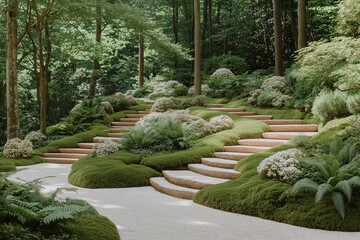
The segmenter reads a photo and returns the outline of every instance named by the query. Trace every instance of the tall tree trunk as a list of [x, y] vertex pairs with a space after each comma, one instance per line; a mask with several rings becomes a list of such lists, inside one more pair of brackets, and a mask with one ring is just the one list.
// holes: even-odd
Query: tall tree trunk
[[283, 50], [282, 37], [281, 22], [280, 1], [281, 0], [273, 0], [273, 8], [274, 28], [275, 48], [275, 75], [278, 76], [283, 76]]
[[5, 108], [6, 98], [6, 84], [4, 82], [0, 82], [0, 108], [1, 110], [4, 106]]
[[209, 36], [209, 57], [212, 58], [213, 56], [213, 47], [212, 30], [212, 0], [208, 0], [208, 26], [209, 34], [208, 32]]
[[194, 81], [195, 89], [195, 95], [201, 95], [201, 34], [200, 13], [200, 0], [194, 0], [194, 6], [195, 32], [195, 36], [194, 40], [195, 44], [195, 83]]
[[[208, 0], [204, 0], [203, 5], [203, 14], [202, 31], [202, 47], [205, 46], [206, 39], [206, 35], [208, 28], [208, 19], [207, 21], [208, 15]], [[202, 57], [205, 58], [205, 49], [202, 48]]]
[[45, 31], [45, 35], [46, 47], [45, 45], [47, 55], [46, 56], [45, 64], [44, 68], [45, 80], [45, 99], [47, 108], [46, 109], [46, 115], [49, 115], [49, 90], [48, 85], [51, 79], [50, 64], [51, 61], [52, 47], [50, 36], [49, 27], [48, 21], [46, 21], [44, 27]]
[[[179, 11], [179, 5], [178, 1], [180, 0], [172, 0], [173, 16], [173, 24], [174, 41], [176, 45], [178, 42], [178, 35], [179, 31], [178, 27]], [[174, 63], [174, 69], [176, 70], [178, 66], [177, 60], [175, 56]]]
[[[232, 16], [232, 0], [229, 0], [228, 4], [227, 8], [228, 6], [228, 12], [229, 16], [228, 21], [229, 21], [226, 27], [228, 29], [230, 29], [231, 27], [231, 23], [230, 23]], [[223, 54], [227, 54], [228, 50], [228, 30], [226, 32], [225, 40], [224, 38], [224, 43]]]
[[306, 0], [299, 0], [298, 3], [298, 45], [299, 49], [301, 49], [307, 46], [307, 42], [306, 33], [307, 29], [306, 16]]
[[[184, 0], [183, 4], [184, 14], [187, 25], [187, 40], [190, 47], [190, 49], [194, 49], [194, 42], [193, 35], [194, 27], [194, 19], [191, 12], [193, 11], [190, 6], [190, 10], [189, 8], [189, 2], [191, 6], [193, 5], [192, 0]], [[194, 61], [192, 60], [190, 60], [190, 79], [191, 83], [194, 79], [193, 77], [194, 69]], [[191, 53], [192, 58], [194, 58], [194, 53], [192, 50]]]
[[290, 19], [291, 29], [293, 34], [293, 38], [295, 43], [295, 48], [298, 49], [298, 37], [296, 25], [296, 21], [295, 10], [296, 10], [294, 0], [290, 0], [289, 3], [289, 9]]
[[6, 41], [7, 45], [6, 58], [6, 85], [7, 107], [7, 138], [10, 139], [19, 137], [20, 128], [19, 123], [18, 98], [17, 68], [17, 24], [18, 0], [9, 0], [8, 3], [7, 19], [6, 26]]
[[142, 34], [140, 34], [139, 39], [139, 86], [140, 88], [143, 87], [144, 83], [144, 38]]
[[[100, 64], [97, 58], [95, 57], [93, 61], [93, 67], [92, 72], [90, 85], [88, 98], [89, 97], [91, 99], [95, 97], [96, 87], [96, 83], [98, 79], [99, 76]], [[102, 29], [101, 28], [101, 15], [100, 17], [101, 12], [100, 7], [97, 7], [97, 10], [98, 16], [96, 20], [96, 40], [97, 44], [100, 44], [101, 40]]]

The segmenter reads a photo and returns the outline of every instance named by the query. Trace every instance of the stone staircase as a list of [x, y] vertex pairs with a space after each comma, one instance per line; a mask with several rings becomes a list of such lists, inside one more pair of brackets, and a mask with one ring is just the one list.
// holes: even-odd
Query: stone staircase
[[240, 177], [241, 173], [233, 169], [238, 161], [246, 157], [288, 142], [294, 137], [299, 136], [305, 136], [310, 137], [317, 134], [318, 126], [313, 124], [305, 125], [302, 120], [273, 120], [271, 115], [258, 115], [254, 112], [245, 112], [244, 109], [236, 108], [222, 108], [220, 103], [215, 105], [211, 105], [210, 109], [220, 111], [227, 112], [241, 116], [256, 119], [266, 123], [270, 126], [270, 131], [263, 134], [262, 138], [246, 139], [238, 140], [238, 145], [224, 147], [224, 152], [215, 152], [213, 158], [202, 158], [200, 164], [188, 164], [188, 170], [167, 170], [162, 172], [164, 177], [151, 178], [150, 183], [155, 189], [161, 192], [175, 197], [187, 199], [193, 199], [196, 193], [203, 188], [228, 181]]

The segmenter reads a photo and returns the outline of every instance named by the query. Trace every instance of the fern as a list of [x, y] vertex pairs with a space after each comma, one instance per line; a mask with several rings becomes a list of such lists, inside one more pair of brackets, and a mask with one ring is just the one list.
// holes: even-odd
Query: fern
[[345, 219], [345, 206], [343, 196], [341, 193], [337, 192], [333, 192], [331, 196], [332, 202], [333, 202], [336, 209], [343, 219], [344, 217]]
[[315, 193], [317, 190], [319, 185], [311, 180], [306, 178], [301, 180], [296, 183], [295, 184], [291, 190], [290, 193]]
[[75, 214], [87, 211], [91, 208], [89, 206], [69, 205], [61, 205], [59, 206], [50, 206], [46, 207], [40, 211], [39, 210], [39, 214], [43, 214], [44, 216], [42, 220], [43, 223], [47, 225], [51, 223], [56, 222], [67, 219], [71, 219], [73, 218]]

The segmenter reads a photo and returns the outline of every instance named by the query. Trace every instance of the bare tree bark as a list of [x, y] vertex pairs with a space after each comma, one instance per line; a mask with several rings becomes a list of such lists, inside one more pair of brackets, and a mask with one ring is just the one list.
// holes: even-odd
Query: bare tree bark
[[[173, 16], [173, 25], [174, 41], [176, 45], [178, 42], [178, 35], [179, 31], [178, 27], [179, 11], [179, 0], [172, 0]], [[175, 56], [174, 63], [174, 69], [176, 70], [178, 66], [177, 60]]]
[[306, 16], [306, 0], [299, 0], [298, 3], [298, 45], [299, 49], [301, 49], [307, 46], [307, 42], [306, 33], [307, 29]]
[[7, 7], [6, 38], [7, 47], [6, 56], [6, 86], [7, 108], [7, 139], [10, 139], [19, 137], [20, 127], [19, 122], [18, 99], [17, 67], [17, 22], [18, 0], [9, 0]]
[[201, 95], [201, 34], [200, 13], [200, 0], [194, 0], [194, 8], [195, 28], [195, 40], [194, 38], [195, 46], [195, 83], [194, 81], [195, 87], [195, 95]]
[[142, 34], [140, 34], [139, 39], [139, 86], [140, 88], [143, 87], [144, 83], [144, 38]]
[[295, 48], [298, 49], [298, 40], [297, 42], [298, 36], [296, 26], [296, 22], [295, 9], [296, 11], [294, 0], [290, 0], [289, 3], [290, 12], [289, 10], [290, 18], [291, 29], [293, 34], [293, 38], [295, 43]]
[[209, 36], [209, 57], [212, 58], [213, 56], [213, 47], [212, 30], [212, 0], [208, 0], [208, 26], [209, 34], [208, 32]]
[[51, 61], [52, 47], [50, 36], [49, 25], [48, 21], [46, 21], [44, 27], [45, 32], [45, 36], [46, 46], [45, 45], [46, 51], [46, 56], [44, 69], [45, 79], [45, 99], [47, 108], [46, 109], [46, 114], [49, 115], [49, 90], [48, 85], [51, 79], [50, 64]]
[[274, 27], [275, 48], [275, 75], [278, 76], [283, 76], [283, 71], [284, 73], [283, 66], [283, 50], [282, 37], [281, 22], [280, 1], [281, 0], [273, 0], [273, 7]]
[[6, 83], [4, 82], [0, 82], [0, 108], [1, 110], [4, 106], [5, 108], [6, 98]]

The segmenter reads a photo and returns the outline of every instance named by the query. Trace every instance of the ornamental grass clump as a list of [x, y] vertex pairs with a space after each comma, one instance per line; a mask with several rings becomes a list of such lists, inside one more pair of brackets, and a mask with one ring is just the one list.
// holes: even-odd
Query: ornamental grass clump
[[33, 146], [30, 140], [22, 140], [18, 138], [14, 138], [7, 141], [4, 147], [3, 154], [6, 158], [27, 158], [31, 156], [32, 154]]
[[294, 148], [283, 151], [279, 152], [263, 160], [257, 168], [257, 172], [259, 173], [262, 178], [281, 180], [279, 181], [285, 181], [294, 177], [298, 174], [301, 174], [301, 171], [297, 168], [300, 163], [299, 159], [304, 155], [299, 149]]
[[29, 133], [28, 133], [25, 138], [25, 140], [28, 140], [32, 142], [41, 142], [46, 140], [47, 139], [46, 135], [43, 134], [39, 131], [33, 131]]
[[111, 140], [106, 140], [101, 143], [98, 143], [94, 145], [93, 149], [95, 152], [96, 157], [103, 157], [109, 155], [118, 151], [119, 151], [119, 144]]

